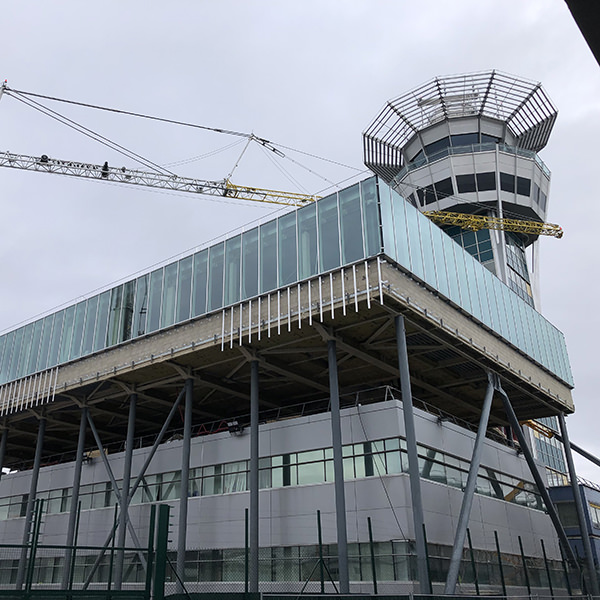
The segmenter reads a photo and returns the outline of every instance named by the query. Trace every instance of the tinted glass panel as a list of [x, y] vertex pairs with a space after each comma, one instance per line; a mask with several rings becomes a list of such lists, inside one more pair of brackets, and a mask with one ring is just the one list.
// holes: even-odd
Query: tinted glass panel
[[224, 303], [225, 305], [240, 301], [241, 268], [241, 236], [237, 236], [226, 241], [225, 250], [225, 292]]
[[521, 177], [517, 177], [517, 194], [525, 196], [529, 196], [530, 194], [531, 181], [529, 179]]
[[453, 147], [460, 146], [464, 146], [471, 145], [479, 143], [479, 137], [477, 132], [473, 133], [457, 134], [451, 136], [451, 142]]
[[276, 289], [277, 285], [277, 222], [273, 221], [260, 226], [260, 287], [261, 293]]
[[467, 193], [476, 191], [475, 180], [474, 174], [468, 174], [464, 175], [457, 175], [456, 180], [459, 193]]
[[514, 194], [515, 188], [515, 177], [514, 175], [501, 172], [500, 175], [500, 180], [501, 190], [509, 192]]
[[94, 349], [95, 351], [106, 347], [106, 340], [108, 320], [110, 305], [110, 291], [106, 291], [100, 295], [96, 323], [96, 329], [94, 339]]
[[146, 333], [155, 331], [159, 328], [160, 320], [160, 313], [162, 293], [163, 275], [163, 268], [151, 272], [150, 277], [149, 300], [147, 324]]
[[178, 263], [174, 263], [164, 267], [164, 278], [162, 298], [161, 319], [161, 327], [167, 327], [173, 324], [175, 320], [176, 297], [177, 287], [177, 277]]
[[298, 210], [297, 215], [298, 222], [299, 272], [299, 278], [304, 279], [316, 274], [318, 269], [317, 231], [316, 220], [316, 202]]
[[339, 230], [338, 221], [337, 194], [324, 198], [319, 201], [317, 206], [318, 214], [319, 246], [320, 262], [321, 270], [326, 271], [340, 266]]
[[[34, 325], [34, 329], [32, 339], [32, 344], [31, 351], [29, 357], [29, 362], [27, 368], [27, 373], [34, 373], [37, 369], [37, 361], [40, 349], [40, 343], [42, 338], [42, 334], [44, 321], [45, 320], [41, 319], [36, 321]], [[0, 354], [1, 357], [1, 351]]]
[[342, 254], [342, 259], [343, 263], [347, 264], [364, 258], [363, 241], [363, 229], [361, 215], [361, 206], [359, 188], [357, 184], [340, 192], [339, 196]]
[[122, 311], [121, 328], [120, 341], [125, 341], [131, 339], [133, 326], [133, 317], [135, 294], [135, 289], [136, 281], [129, 281], [124, 284], [123, 289]]
[[243, 234], [242, 239], [242, 298], [244, 299], [252, 297], [258, 294], [258, 227]]
[[56, 365], [58, 361], [60, 344], [63, 323], [64, 315], [64, 309], [55, 314], [48, 360], [48, 368]]
[[191, 310], [191, 297], [192, 275], [193, 257], [191, 256], [179, 261], [177, 303], [176, 322], [181, 322], [190, 318]]
[[9, 379], [11, 380], [17, 377], [17, 373], [19, 357], [20, 354], [23, 336], [23, 328], [19, 328], [15, 333], [15, 337], [14, 340], [9, 372]]
[[192, 316], [198, 316], [206, 312], [207, 302], [207, 288], [208, 266], [208, 249], [194, 254], [193, 294], [192, 301]]
[[49, 315], [44, 318], [44, 323], [39, 355], [36, 370], [42, 370], [47, 367], [48, 355], [50, 345], [52, 329], [53, 325], [54, 315]]
[[223, 306], [223, 286], [224, 264], [224, 242], [210, 248], [209, 257], [208, 311], [214, 310]]
[[79, 357], [81, 354], [81, 347], [84, 328], [86, 309], [86, 301], [79, 303], [76, 308], [75, 315], [75, 320], [73, 332], [73, 336], [71, 346], [70, 357], [71, 359]]
[[88, 300], [85, 326], [82, 345], [81, 354], [86, 355], [92, 352], [96, 319], [96, 315], [98, 304], [98, 296], [94, 296]]
[[438, 200], [442, 200], [443, 199], [453, 195], [454, 191], [451, 178], [447, 178], [445, 179], [434, 183], [435, 190]]
[[33, 323], [29, 323], [24, 329], [23, 333], [23, 337], [17, 372], [17, 376], [20, 377], [25, 375], [27, 369], [32, 340], [33, 330]]
[[496, 185], [495, 172], [488, 172], [484, 173], [476, 173], [477, 185], [478, 191], [488, 191], [496, 189]]
[[6, 334], [5, 350], [3, 355], [2, 364], [0, 371], [2, 377], [1, 381], [6, 381], [8, 380], [11, 357], [12, 357], [12, 350], [14, 339], [14, 330]]
[[137, 337], [146, 334], [146, 324], [148, 308], [149, 290], [149, 275], [143, 275], [136, 280], [136, 291], [132, 330], [133, 337]]
[[365, 248], [367, 256], [373, 256], [380, 253], [382, 248], [379, 213], [376, 182], [375, 177], [361, 183], [361, 188], [363, 216], [363, 227], [365, 238]]
[[66, 309], [63, 325], [63, 329], [59, 357], [59, 362], [65, 362], [69, 360], [69, 356], [72, 337], [75, 311], [75, 306], [71, 306]]
[[446, 137], [426, 145], [425, 148], [425, 153], [430, 156], [450, 146], [450, 141], [449, 137]]
[[120, 326], [122, 314], [123, 286], [119, 286], [112, 289], [111, 296], [110, 309], [108, 325], [108, 331], [107, 336], [108, 346], [114, 345], [120, 342], [119, 336], [120, 332]]
[[282, 286], [297, 281], [297, 254], [296, 231], [296, 212], [292, 212], [278, 219], [278, 225], [279, 233], [278, 237], [279, 263], [279, 285]]

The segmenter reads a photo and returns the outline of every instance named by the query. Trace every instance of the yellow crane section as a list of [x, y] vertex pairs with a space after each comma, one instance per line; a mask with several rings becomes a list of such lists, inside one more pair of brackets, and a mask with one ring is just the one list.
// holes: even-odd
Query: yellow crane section
[[453, 212], [439, 211], [425, 211], [424, 214], [438, 225], [453, 225], [474, 231], [486, 229], [500, 230], [527, 234], [552, 236], [560, 239], [563, 235], [563, 230], [559, 225], [527, 220], [504, 218]]
[[318, 196], [237, 185], [233, 184], [228, 180], [214, 181], [196, 179], [167, 174], [110, 166], [106, 163], [101, 165], [52, 158], [45, 155], [35, 157], [5, 152], [0, 152], [0, 167], [6, 167], [92, 179], [110, 182], [120, 183], [224, 197], [299, 207], [318, 199]]

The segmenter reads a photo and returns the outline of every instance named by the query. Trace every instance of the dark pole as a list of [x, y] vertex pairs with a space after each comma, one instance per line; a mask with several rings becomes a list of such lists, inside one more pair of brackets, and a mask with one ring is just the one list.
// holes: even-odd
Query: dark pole
[[502, 388], [499, 388], [507, 418], [514, 433], [517, 437], [518, 441], [531, 473], [534, 478], [538, 491], [542, 497], [548, 513], [551, 519], [560, 540], [564, 552], [572, 562], [577, 565], [577, 561], [561, 523], [553, 503], [546, 488], [545, 483], [540, 474], [536, 463], [532, 455], [520, 425], [508, 397]]
[[259, 589], [259, 464], [259, 362], [253, 359], [250, 363], [251, 369], [251, 404], [250, 449], [250, 472], [249, 476], [250, 482], [250, 559], [249, 588], [251, 593], [257, 593]]
[[[128, 424], [126, 438], [126, 449], [124, 461], [120, 508], [120, 516], [118, 524], [116, 545], [117, 551], [115, 570], [115, 582], [114, 589], [119, 591], [122, 587], [122, 583], [124, 566], [124, 549], [126, 541], [126, 537], [128, 517], [128, 503], [130, 488], [131, 471], [134, 441], [135, 432], [136, 410], [137, 396], [135, 393], [130, 395], [129, 406]], [[113, 536], [113, 549], [115, 545]]]
[[377, 595], [378, 591], [376, 571], [376, 564], [373, 539], [371, 518], [367, 517], [370, 551], [371, 563], [373, 583], [373, 593]]
[[249, 511], [247, 507], [245, 510], [245, 555], [244, 559], [245, 577], [245, 593], [247, 594], [249, 590]]
[[449, 569], [445, 586], [445, 594], [454, 594], [457, 582], [468, 523], [470, 515], [477, 482], [477, 477], [482, 456], [487, 428], [495, 389], [494, 382], [495, 375], [488, 373], [488, 383], [481, 411], [480, 419], [475, 441], [466, 484], [463, 494], [463, 498], [456, 531]]
[[563, 413], [559, 413], [558, 418], [569, 473], [569, 477], [576, 511], [577, 515], [582, 542], [585, 555], [585, 559], [592, 596], [596, 596], [600, 595], [600, 590], [596, 573], [590, 540], [590, 536], [582, 499], [582, 492], [578, 484], [576, 472], [565, 420]]
[[540, 540], [542, 549], [545, 566], [546, 571], [548, 580], [548, 584], [550, 592], [551, 597], [554, 598], [553, 586], [552, 582], [550, 569], [549, 564], [547, 557], [544, 543], [543, 539]]
[[156, 505], [152, 504], [150, 508], [150, 518], [148, 535], [147, 552], [146, 577], [145, 584], [146, 600], [149, 600], [152, 592], [152, 582], [154, 550], [155, 524], [156, 524]]
[[528, 595], [531, 596], [531, 588], [528, 570], [526, 562], [526, 559], [523, 548], [521, 536], [518, 536], [519, 547], [522, 560], [522, 564], [526, 582], [527, 589], [528, 591]]
[[320, 510], [317, 510], [317, 522], [318, 534], [319, 556], [320, 573], [321, 593], [323, 594], [325, 593], [324, 580], [324, 573], [323, 550], [322, 538], [321, 515]]
[[409, 477], [411, 493], [413, 523], [416, 546], [418, 575], [421, 593], [425, 595], [428, 591], [428, 574], [425, 543], [423, 535], [424, 518], [420, 482], [417, 447], [408, 356], [404, 318], [402, 315], [396, 315], [395, 322], [400, 378], [409, 470]]
[[469, 528], [467, 528], [467, 536], [469, 548], [470, 558], [471, 563], [473, 572], [474, 582], [477, 596], [480, 596], [480, 592], [477, 572], [472, 543], [471, 536]]
[[503, 596], [507, 597], [507, 592], [505, 580], [503, 567], [500, 548], [499, 543], [497, 531], [494, 531], [495, 541], [497, 553], [498, 563], [503, 593]]
[[343, 466], [342, 440], [340, 410], [336, 347], [335, 339], [328, 339], [328, 361], [331, 416], [334, 474], [334, 483], [336, 514], [336, 520], [338, 555], [338, 565], [340, 594], [349, 594], [349, 582], [347, 536], [345, 493]]
[[67, 589], [71, 580], [71, 574], [70, 572], [72, 563], [71, 556], [73, 553], [74, 537], [79, 505], [79, 498], [81, 475], [85, 445], [85, 439], [87, 420], [87, 413], [88, 409], [84, 404], [81, 408], [80, 424], [73, 479], [73, 485], [71, 497], [71, 504], [69, 514], [69, 519], [67, 528], [65, 560], [64, 565], [62, 585], [62, 589]]
[[27, 558], [27, 547], [30, 537], [34, 504], [36, 496], [43, 445], [43, 441], [45, 433], [46, 420], [43, 415], [40, 420], [34, 458], [33, 468], [31, 474], [30, 488], [26, 508], [21, 555], [17, 572], [16, 589], [22, 589], [24, 581]]
[[181, 481], [178, 532], [177, 560], [176, 565], [178, 577], [177, 580], [177, 593], [184, 593], [185, 564], [187, 532], [190, 458], [192, 422], [193, 394], [193, 378], [188, 378], [185, 382], [184, 432], [183, 436], [182, 451]]

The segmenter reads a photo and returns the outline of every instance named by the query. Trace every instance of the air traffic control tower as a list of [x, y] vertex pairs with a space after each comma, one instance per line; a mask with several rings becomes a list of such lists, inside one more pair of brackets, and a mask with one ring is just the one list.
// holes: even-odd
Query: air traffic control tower
[[[546, 146], [558, 113], [539, 83], [533, 83], [495, 71], [486, 72], [437, 78], [388, 102], [364, 134], [364, 155], [366, 165], [386, 181], [420, 211], [449, 211], [490, 216], [498, 219], [545, 223], [547, 214], [550, 172], [537, 153]], [[449, 235], [523, 299], [533, 306], [538, 306], [535, 280], [537, 256], [537, 233], [481, 229], [473, 231], [459, 227], [448, 221], [443, 227]], [[525, 259], [527, 248], [531, 248], [530, 260]]]

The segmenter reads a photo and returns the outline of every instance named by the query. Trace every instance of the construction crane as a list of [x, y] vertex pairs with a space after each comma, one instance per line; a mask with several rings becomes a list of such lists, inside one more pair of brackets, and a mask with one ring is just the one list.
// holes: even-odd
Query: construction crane
[[236, 185], [226, 179], [222, 181], [210, 181], [183, 177], [174, 175], [110, 166], [106, 163], [100, 165], [52, 158], [46, 155], [31, 156], [0, 151], [0, 166], [5, 167], [85, 178], [186, 192], [268, 203], [280, 204], [299, 207], [316, 200], [318, 196]]
[[486, 229], [500, 230], [535, 235], [543, 235], [552, 236], [560, 239], [563, 235], [563, 230], [559, 225], [535, 221], [510, 218], [505, 218], [445, 211], [425, 211], [424, 214], [434, 222], [439, 225], [452, 225], [475, 231]]

